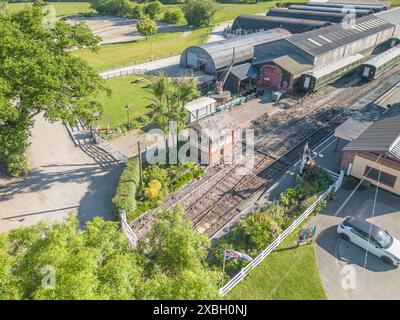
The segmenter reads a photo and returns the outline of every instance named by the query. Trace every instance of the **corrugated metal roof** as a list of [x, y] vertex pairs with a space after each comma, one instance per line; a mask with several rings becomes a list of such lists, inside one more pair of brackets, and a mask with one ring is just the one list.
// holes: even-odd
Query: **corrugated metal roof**
[[290, 73], [296, 76], [301, 74], [309, 70], [313, 67], [311, 64], [309, 64], [303, 59], [299, 56], [292, 54], [288, 55], [287, 55], [273, 59], [272, 61]]
[[[299, 19], [280, 17], [271, 16], [251, 15], [239, 15], [234, 21], [232, 25], [232, 30], [252, 30], [269, 29], [278, 27], [281, 28], [286, 29], [292, 32], [303, 32], [312, 29], [316, 27], [318, 28], [329, 25], [331, 23], [324, 21], [313, 20], [303, 19]], [[298, 29], [300, 25], [302, 28]]]
[[353, 3], [339, 3], [319, 2], [310, 2], [306, 5], [309, 6], [323, 6], [330, 7], [343, 8], [347, 6], [350, 6], [356, 9], [360, 9], [373, 10], [374, 12], [378, 12], [384, 9], [384, 6], [379, 4], [363, 4], [358, 1], [356, 2], [353, 0]]
[[348, 15], [345, 13], [327, 12], [307, 11], [299, 10], [295, 10], [284, 8], [272, 8], [267, 12], [267, 16], [284, 17], [301, 19], [314, 20], [339, 23]]
[[337, 48], [341, 47], [362, 39], [379, 32], [393, 27], [393, 25], [372, 15], [357, 19], [356, 25], [350, 28], [344, 28], [341, 24], [337, 24], [323, 28], [299, 34], [294, 35], [287, 39], [285, 39], [306, 52], [314, 56], [319, 56]]
[[398, 143], [394, 145], [394, 146], [390, 151], [391, 154], [398, 158], [400, 158], [400, 140]]
[[[339, 8], [331, 7], [332, 8], [324, 7], [313, 6], [299, 5], [291, 5], [290, 4], [289, 9], [299, 10], [310, 11], [330, 12], [335, 12], [339, 13], [343, 12], [343, 8]], [[354, 13], [358, 16], [364, 16], [373, 13], [373, 11], [371, 10], [358, 9], [354, 9]]]
[[253, 76], [257, 74], [258, 72], [256, 68], [252, 67], [250, 63], [246, 63], [235, 67], [231, 69], [231, 74], [240, 80], [243, 80]]
[[395, 8], [393, 9], [381, 12], [374, 14], [374, 16], [375, 16], [386, 21], [387, 22], [396, 25], [400, 25], [400, 8]]
[[344, 122], [343, 124], [336, 128], [335, 133], [335, 137], [343, 139], [347, 141], [353, 141], [357, 139], [364, 131], [384, 114], [388, 109], [379, 105], [371, 103], [365, 107], [358, 113]]
[[400, 56], [400, 45], [398, 45], [394, 47], [388, 50], [387, 50], [381, 54], [380, 54], [365, 62], [364, 64], [376, 66], [377, 67], [382, 66], [382, 65], [396, 57]]
[[340, 59], [336, 61], [332, 62], [320, 67], [315, 68], [310, 71], [309, 71], [305, 73], [315, 77], [318, 78], [329, 74], [336, 70], [340, 69], [352, 64], [353, 63], [361, 60], [365, 57], [364, 56], [360, 54], [354, 54], [347, 56]]
[[313, 3], [317, 2], [324, 3], [333, 3], [348, 4], [352, 4], [357, 3], [357, 4], [376, 5], [381, 5], [386, 7], [390, 7], [390, 1], [384, 0], [310, 0], [309, 3]]
[[[203, 50], [208, 54], [215, 66], [216, 70], [226, 67], [231, 63], [233, 55], [233, 49], [235, 49], [235, 64], [253, 59], [254, 50], [254, 46], [259, 44], [266, 43], [279, 39], [287, 37], [291, 35], [291, 33], [283, 29], [277, 28], [274, 29], [235, 37], [215, 42], [205, 44], [198, 46], [194, 46], [202, 50]], [[184, 51], [189, 51], [194, 47], [189, 47]]]
[[371, 125], [355, 140], [347, 145], [343, 150], [360, 151], [369, 151], [390, 152], [391, 148], [393, 147], [393, 143], [400, 137], [400, 105], [395, 105], [388, 110], [381, 119], [375, 122]]
[[209, 105], [217, 102], [216, 101], [216, 100], [212, 98], [208, 97], [201, 97], [197, 99], [192, 101], [185, 104], [185, 109], [187, 109], [189, 111], [194, 111]]

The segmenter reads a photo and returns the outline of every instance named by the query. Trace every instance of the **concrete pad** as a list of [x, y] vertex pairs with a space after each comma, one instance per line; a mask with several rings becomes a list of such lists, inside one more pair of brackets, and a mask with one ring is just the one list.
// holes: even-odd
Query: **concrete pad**
[[32, 131], [31, 144], [28, 151], [28, 158], [30, 162], [30, 172], [26, 177], [19, 179], [11, 179], [2, 175], [0, 179], [0, 233], [11, 229], [35, 224], [42, 220], [51, 223], [63, 220], [69, 213], [76, 211], [81, 223], [91, 220], [94, 216], [99, 216], [109, 220], [114, 219], [112, 212], [112, 205], [111, 201], [115, 193], [115, 188], [121, 172], [122, 166], [114, 163], [102, 163], [103, 155], [94, 145], [90, 148], [92, 156], [99, 155], [97, 159], [91, 157], [79, 148], [75, 146], [68, 134], [66, 128], [60, 123], [50, 123], [38, 116]]

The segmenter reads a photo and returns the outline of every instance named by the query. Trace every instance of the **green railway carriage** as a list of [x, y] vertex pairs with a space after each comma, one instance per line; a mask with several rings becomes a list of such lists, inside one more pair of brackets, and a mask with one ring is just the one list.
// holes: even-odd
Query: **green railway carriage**
[[379, 78], [382, 74], [394, 67], [400, 64], [400, 45], [398, 45], [386, 51], [381, 54], [376, 56], [362, 64], [360, 70], [362, 78], [369, 81], [375, 79]]
[[334, 62], [328, 64], [321, 67], [314, 68], [314, 69], [303, 74], [301, 78], [301, 86], [302, 90], [309, 92], [317, 91], [319, 89], [329, 84], [334, 82], [340, 78], [348, 74], [358, 68], [363, 61], [364, 56], [360, 54], [353, 54], [342, 58]]

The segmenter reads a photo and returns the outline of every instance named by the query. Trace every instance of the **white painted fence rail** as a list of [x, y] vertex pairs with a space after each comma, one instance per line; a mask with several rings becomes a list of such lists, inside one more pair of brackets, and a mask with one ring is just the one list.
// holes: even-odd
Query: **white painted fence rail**
[[147, 69], [138, 69], [134, 67], [130, 68], [129, 68], [113, 71], [111, 71], [100, 73], [100, 75], [102, 78], [107, 80], [113, 78], [120, 77], [126, 75], [143, 75], [147, 73]]
[[128, 221], [127, 220], [127, 216], [125, 211], [121, 211], [120, 213], [119, 211], [120, 217], [120, 221], [123, 232], [127, 238], [128, 240], [128, 244], [130, 249], [136, 249], [138, 242], [139, 239], [138, 238], [129, 225]]
[[272, 243], [237, 274], [222, 287], [219, 289], [219, 293], [223, 296], [225, 295], [246, 277], [250, 271], [256, 267], [273, 251], [284, 241], [286, 237], [296, 229], [311, 213], [315, 210], [322, 200], [326, 199], [328, 195], [332, 192], [336, 192], [340, 187], [342, 183], [344, 174], [345, 173], [341, 172], [338, 178], [317, 200], [282, 233]]

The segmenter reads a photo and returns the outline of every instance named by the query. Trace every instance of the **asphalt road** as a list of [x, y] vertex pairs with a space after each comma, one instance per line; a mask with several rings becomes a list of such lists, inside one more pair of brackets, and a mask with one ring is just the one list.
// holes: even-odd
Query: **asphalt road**
[[115, 188], [121, 172], [121, 165], [107, 162], [102, 151], [92, 145], [84, 146], [84, 151], [74, 145], [65, 128], [61, 123], [50, 124], [39, 117], [36, 121], [32, 132], [31, 145], [28, 151], [28, 156], [31, 170], [27, 177], [20, 179], [9, 179], [4, 176], [0, 176], [0, 232], [23, 226], [35, 224], [42, 220], [50, 223], [60, 221], [73, 211], [75, 211], [80, 221], [85, 222], [96, 216], [100, 216], [106, 219], [113, 219], [111, 200], [115, 192]]

